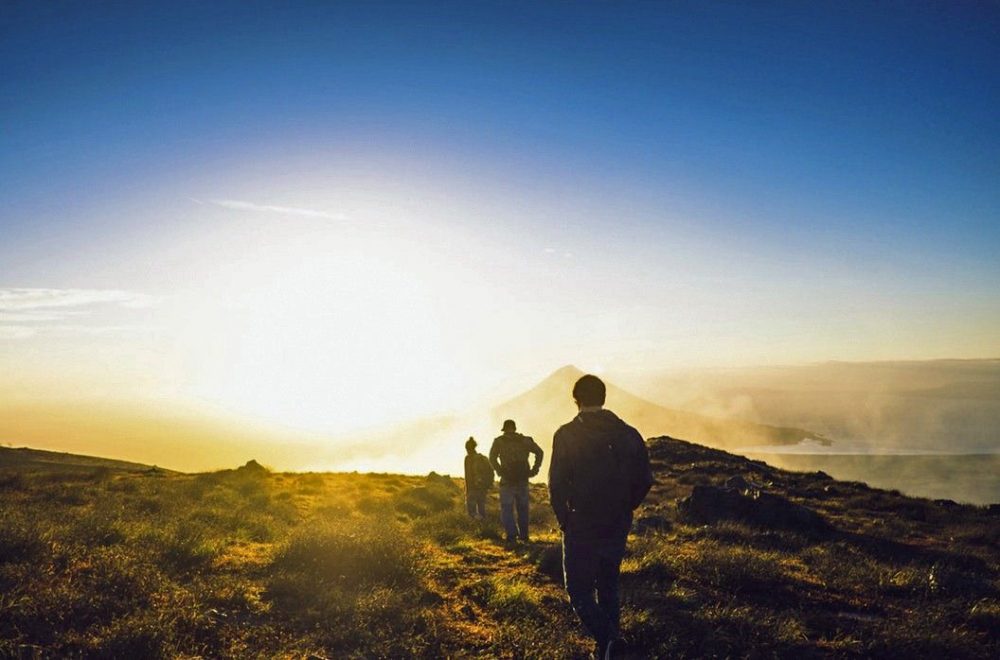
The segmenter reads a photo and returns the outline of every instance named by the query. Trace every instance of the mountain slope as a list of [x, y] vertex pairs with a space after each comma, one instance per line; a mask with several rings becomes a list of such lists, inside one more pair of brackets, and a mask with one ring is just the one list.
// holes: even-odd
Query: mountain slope
[[109, 470], [125, 472], [144, 472], [163, 469], [143, 464], [106, 458], [34, 449], [25, 447], [19, 448], [0, 447], [0, 469], [64, 471], [91, 470]]
[[[606, 383], [608, 389], [606, 407], [637, 428], [644, 437], [663, 435], [687, 438], [707, 446], [732, 449], [745, 446], [762, 445], [792, 445], [804, 440], [811, 440], [826, 444], [827, 440], [820, 435], [801, 428], [769, 426], [742, 421], [723, 420], [688, 412], [666, 408], [640, 398], [610, 383]], [[494, 408], [492, 415], [499, 429], [499, 422], [508, 418], [514, 419], [524, 433], [533, 437], [546, 449], [551, 446], [551, 440], [556, 428], [574, 418], [577, 410], [571, 395], [573, 385], [583, 372], [572, 366], [566, 366], [556, 371], [532, 389]]]

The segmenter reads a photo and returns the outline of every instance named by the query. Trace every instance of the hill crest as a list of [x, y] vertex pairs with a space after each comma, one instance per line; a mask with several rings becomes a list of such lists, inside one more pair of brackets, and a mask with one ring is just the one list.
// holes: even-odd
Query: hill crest
[[115, 459], [70, 453], [36, 449], [27, 447], [0, 447], [0, 468], [28, 468], [70, 470], [93, 469], [107, 469], [128, 472], [171, 471], [157, 466]]

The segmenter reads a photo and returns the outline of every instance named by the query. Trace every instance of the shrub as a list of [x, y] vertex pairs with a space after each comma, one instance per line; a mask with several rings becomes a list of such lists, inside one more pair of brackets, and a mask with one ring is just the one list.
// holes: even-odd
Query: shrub
[[27, 561], [37, 559], [38, 555], [48, 547], [47, 543], [37, 526], [30, 524], [20, 516], [16, 517], [6, 515], [0, 519], [0, 563]]
[[455, 491], [438, 482], [432, 482], [424, 486], [418, 486], [396, 494], [393, 498], [397, 509], [402, 512], [417, 517], [446, 510], [453, 507], [455, 502]]
[[159, 536], [159, 549], [162, 560], [170, 567], [178, 571], [187, 571], [197, 569], [206, 565], [214, 559], [218, 553], [217, 545], [208, 536], [204, 530], [189, 523], [183, 522], [174, 526], [163, 535]]
[[414, 523], [414, 530], [430, 538], [443, 545], [451, 545], [463, 538], [469, 537], [478, 527], [477, 523], [464, 512], [456, 510], [443, 511], [419, 520]]
[[414, 578], [416, 563], [415, 550], [410, 540], [393, 524], [381, 521], [364, 524], [326, 521], [304, 526], [297, 531], [277, 556], [273, 565], [277, 571], [307, 574], [312, 580], [323, 582], [336, 582], [340, 584], [359, 584], [364, 583], [388, 585], [411, 582]]
[[137, 479], [127, 475], [123, 475], [107, 482], [105, 487], [107, 491], [131, 494], [138, 492], [140, 488]]
[[82, 478], [88, 481], [103, 483], [108, 482], [112, 479], [113, 473], [109, 467], [104, 466], [100, 466], [84, 473], [83, 472]]
[[318, 494], [324, 490], [326, 481], [322, 475], [314, 473], [297, 475], [296, 482], [296, 486], [299, 492], [305, 494]]
[[682, 567], [691, 577], [731, 593], [744, 593], [748, 592], [763, 593], [786, 581], [777, 556], [772, 553], [751, 550], [743, 547], [725, 547], [710, 543], [700, 543], [697, 554], [686, 556], [682, 562]]
[[358, 497], [356, 504], [358, 511], [368, 514], [384, 514], [386, 510], [391, 507], [391, 501], [387, 498], [368, 495]]
[[994, 591], [988, 577], [961, 568], [949, 562], [936, 562], [927, 571], [927, 585], [930, 592], [935, 595], [977, 597], [984, 596]]
[[488, 608], [494, 612], [499, 618], [506, 619], [536, 618], [541, 616], [540, 607], [540, 599], [537, 589], [528, 583], [517, 579], [509, 579], [498, 575], [489, 582], [490, 587], [486, 601]]
[[303, 629], [320, 631], [320, 639], [327, 649], [341, 651], [365, 649], [370, 653], [381, 648], [377, 655], [387, 657], [406, 656], [395, 644], [413, 643], [414, 627], [419, 621], [418, 604], [422, 591], [417, 572], [417, 559], [414, 544], [390, 521], [381, 520], [372, 525], [361, 526], [340, 522], [318, 521], [302, 526], [278, 553], [274, 561], [264, 596], [276, 605], [271, 611], [290, 618], [288, 625]]
[[108, 511], [103, 509], [96, 509], [78, 519], [70, 526], [68, 541], [88, 547], [101, 547], [119, 544], [125, 540], [125, 535], [121, 522]]
[[14, 472], [2, 471], [0, 474], [0, 490], [15, 491], [23, 489], [26, 483], [23, 475], [19, 472]]
[[119, 547], [95, 549], [72, 565], [64, 577], [38, 596], [38, 606], [45, 613], [40, 616], [42, 620], [60, 620], [78, 630], [84, 630], [92, 626], [105, 625], [119, 618], [143, 609], [149, 606], [162, 581], [160, 573]]
[[663, 585], [671, 582], [677, 578], [679, 561], [677, 551], [673, 545], [655, 537], [641, 537], [634, 540], [630, 545], [630, 555], [622, 562], [622, 573], [627, 576], [634, 576], [643, 584]]
[[115, 621], [99, 634], [98, 638], [88, 650], [94, 656], [106, 658], [141, 658], [153, 660], [170, 656], [166, 647], [169, 631], [164, 623], [150, 617], [141, 618], [127, 617]]

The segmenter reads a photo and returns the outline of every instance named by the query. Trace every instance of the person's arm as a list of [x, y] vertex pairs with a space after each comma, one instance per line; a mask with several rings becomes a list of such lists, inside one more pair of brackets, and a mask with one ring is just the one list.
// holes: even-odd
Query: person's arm
[[496, 474], [502, 477], [501, 465], [498, 460], [500, 448], [498, 442], [499, 439], [495, 439], [491, 447], [489, 457], [490, 463]]
[[530, 475], [534, 476], [538, 474], [543, 460], [544, 454], [543, 450], [540, 447], [533, 439], [529, 437], [529, 452], [534, 455], [534, 460]]
[[635, 449], [633, 456], [633, 475], [630, 504], [633, 510], [639, 506], [653, 485], [654, 481], [647, 447], [640, 433], [634, 427], [631, 431], [632, 439]]
[[561, 530], [565, 530], [569, 515], [569, 504], [568, 500], [572, 478], [568, 458], [565, 449], [565, 439], [557, 432], [553, 440], [553, 446], [549, 469], [548, 482], [550, 502]]
[[475, 479], [474, 468], [474, 463], [470, 459], [473, 457], [466, 455], [464, 463], [464, 467], [465, 485], [466, 493], [468, 493], [470, 489], [470, 484], [473, 479]]

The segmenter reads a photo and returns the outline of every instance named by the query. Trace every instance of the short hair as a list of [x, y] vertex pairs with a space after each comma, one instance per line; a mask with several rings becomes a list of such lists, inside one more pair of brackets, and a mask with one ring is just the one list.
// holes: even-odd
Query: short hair
[[467, 451], [471, 451], [475, 449], [477, 445], [477, 443], [473, 437], [471, 437], [465, 442], [465, 447]]
[[573, 388], [573, 397], [578, 404], [582, 406], [603, 406], [606, 399], [606, 386], [599, 378], [593, 375], [587, 374], [578, 379]]
[[516, 431], [516, 425], [515, 421], [511, 419], [508, 419], [503, 422], [502, 431], [506, 432], [511, 431], [511, 432]]

